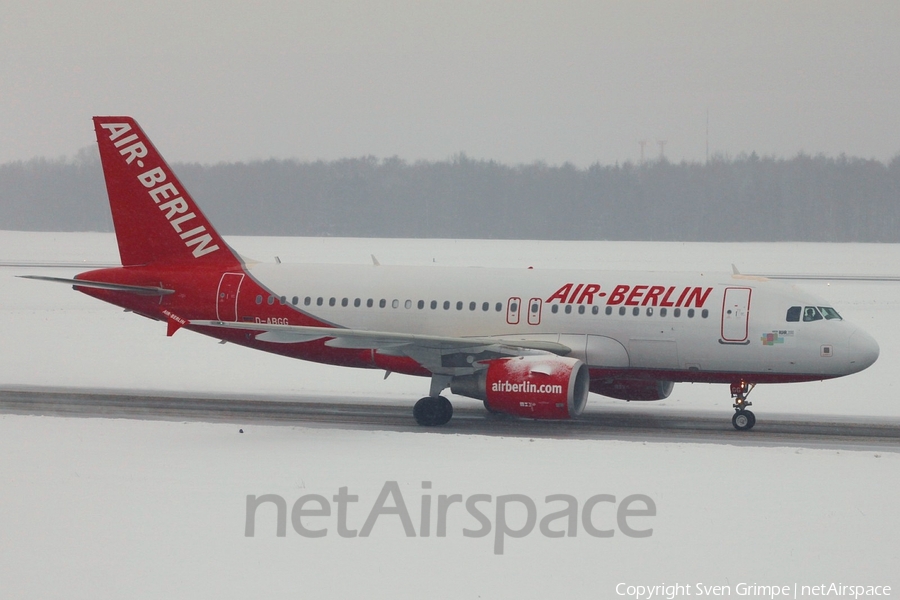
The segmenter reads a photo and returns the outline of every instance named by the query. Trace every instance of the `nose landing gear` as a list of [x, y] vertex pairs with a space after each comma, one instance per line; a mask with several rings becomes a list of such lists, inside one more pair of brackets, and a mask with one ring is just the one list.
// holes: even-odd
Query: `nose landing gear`
[[746, 409], [753, 404], [746, 399], [756, 384], [741, 381], [736, 383], [731, 383], [731, 395], [734, 400], [733, 408], [735, 409], [735, 413], [732, 419], [732, 423], [735, 428], [740, 431], [746, 431], [752, 429], [756, 422], [756, 418], [753, 412]]

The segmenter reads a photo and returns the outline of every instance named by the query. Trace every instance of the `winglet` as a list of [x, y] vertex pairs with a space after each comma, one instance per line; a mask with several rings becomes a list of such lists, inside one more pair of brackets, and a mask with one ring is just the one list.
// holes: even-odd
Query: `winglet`
[[370, 254], [374, 266], [380, 266], [380, 263], [372, 253], [371, 256]]
[[735, 275], [739, 275], [741, 274], [738, 269], [734, 263], [732, 263], [733, 274]]

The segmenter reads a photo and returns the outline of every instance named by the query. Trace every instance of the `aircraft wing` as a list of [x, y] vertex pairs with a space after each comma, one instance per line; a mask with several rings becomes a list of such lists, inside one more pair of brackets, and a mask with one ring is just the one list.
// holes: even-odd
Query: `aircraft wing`
[[556, 342], [523, 338], [483, 337], [457, 337], [320, 327], [234, 322], [191, 320], [188, 324], [192, 326], [255, 331], [257, 340], [273, 343], [298, 343], [327, 338], [325, 345], [338, 348], [373, 349], [384, 355], [408, 356], [433, 373], [451, 374], [456, 375], [470, 373], [483, 367], [478, 362], [496, 358], [536, 354], [552, 354], [564, 356], [573, 352], [570, 347]]
[[900, 275], [854, 274], [803, 273], [761, 273], [751, 274], [741, 273], [736, 265], [732, 264], [733, 275], [736, 277], [751, 278], [758, 278], [780, 280], [797, 280], [830, 281], [877, 282], [900, 282]]
[[807, 274], [799, 273], [795, 274], [783, 273], [771, 273], [767, 274], [745, 275], [748, 277], [762, 277], [767, 279], [780, 280], [799, 280], [822, 281], [840, 281], [863, 282], [900, 282], [900, 276], [894, 275], [870, 275], [862, 274], [858, 275], [848, 274]]

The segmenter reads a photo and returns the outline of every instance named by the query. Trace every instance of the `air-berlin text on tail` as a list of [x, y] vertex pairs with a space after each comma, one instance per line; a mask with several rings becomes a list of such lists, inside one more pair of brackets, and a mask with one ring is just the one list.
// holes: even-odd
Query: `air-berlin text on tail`
[[710, 295], [713, 287], [644, 285], [616, 285], [611, 293], [603, 292], [601, 284], [591, 283], [567, 283], [546, 299], [546, 303], [556, 302], [567, 304], [593, 304], [596, 297], [598, 305], [602, 297], [607, 305], [678, 307], [691, 307], [702, 308]]
[[[218, 245], [212, 243], [214, 239], [203, 224], [189, 229], [187, 223], [196, 218], [196, 214], [192, 211], [179, 190], [171, 183], [166, 183], [167, 177], [166, 171], [161, 167], [155, 167], [136, 175], [142, 186], [149, 189], [149, 195], [160, 210], [165, 212], [165, 217], [189, 250], [193, 246], [192, 253], [195, 259], [220, 249]], [[144, 163], [143, 158], [147, 157], [148, 151], [144, 142], [140, 141], [136, 133], [122, 137], [133, 129], [129, 123], [105, 123], [100, 126], [110, 132], [109, 138], [129, 165], [136, 161], [137, 167], [143, 169]]]

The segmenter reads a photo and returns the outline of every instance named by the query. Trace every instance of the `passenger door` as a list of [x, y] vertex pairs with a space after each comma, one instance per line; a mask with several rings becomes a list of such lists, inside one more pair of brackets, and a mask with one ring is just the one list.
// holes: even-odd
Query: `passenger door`
[[748, 288], [730, 287], [725, 290], [723, 304], [721, 326], [721, 340], [729, 343], [740, 343], [748, 341], [750, 303], [752, 290]]
[[237, 306], [239, 290], [244, 277], [244, 273], [227, 273], [223, 274], [218, 287], [216, 305], [218, 321], [237, 321]]

